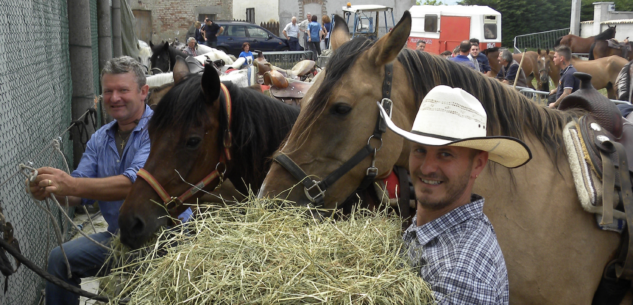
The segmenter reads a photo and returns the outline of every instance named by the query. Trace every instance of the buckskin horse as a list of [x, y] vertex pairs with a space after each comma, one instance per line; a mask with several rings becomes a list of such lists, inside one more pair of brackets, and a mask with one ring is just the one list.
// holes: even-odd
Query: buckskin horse
[[151, 151], [144, 168], [138, 171], [138, 176], [120, 210], [121, 242], [133, 248], [140, 247], [160, 227], [172, 223], [168, 215], [176, 217], [188, 207], [182, 203], [193, 203], [204, 192], [197, 192], [198, 187], [208, 192], [213, 191], [223, 178], [229, 178], [241, 193], [248, 194], [249, 187], [258, 190], [270, 165], [270, 158], [292, 127], [299, 113], [298, 109], [268, 97], [250, 88], [240, 88], [229, 82], [221, 83], [218, 74], [211, 64], [207, 64], [202, 75], [194, 74], [184, 76], [186, 70], [175, 69], [174, 78], [177, 84], [163, 98], [157, 106], [148, 126], [151, 140]]
[[585, 38], [571, 34], [566, 35], [561, 37], [557, 39], [554, 46], [565, 45], [569, 47], [573, 53], [590, 53], [591, 46], [592, 46], [596, 39], [596, 37], [601, 35], [608, 31], [612, 31], [609, 29], [613, 29], [613, 36], [611, 36], [610, 32], [603, 37], [613, 38], [615, 34], [615, 26], [613, 27], [608, 27], [608, 29], [598, 35]]
[[[600, 281], [603, 269], [617, 251], [620, 237], [617, 233], [599, 230], [594, 215], [584, 211], [580, 204], [563, 146], [562, 129], [566, 123], [585, 112], [561, 112], [536, 105], [511, 88], [458, 64], [427, 53], [401, 49], [410, 34], [411, 16], [407, 11], [393, 30], [375, 43], [363, 38], [350, 40], [346, 23], [338, 16], [330, 40], [334, 52], [328, 64], [321, 84], [307, 100], [287, 140], [278, 152], [258, 196], [276, 196], [293, 201], [299, 205], [322, 204], [324, 208], [333, 209], [357, 189], [366, 176], [375, 171], [376, 179], [387, 176], [394, 164], [408, 168], [409, 144], [389, 130], [379, 139], [374, 136], [376, 121], [380, 122], [377, 101], [384, 106], [392, 105], [391, 119], [401, 128], [410, 130], [423, 97], [434, 87], [441, 84], [464, 89], [480, 100], [488, 115], [488, 135], [508, 135], [522, 139], [531, 149], [534, 158], [525, 166], [510, 171], [492, 163], [476, 181], [474, 192], [486, 198], [484, 210], [493, 225], [506, 262], [509, 275], [510, 299], [517, 304], [589, 304]], [[371, 153], [354, 164], [348, 163], [368, 147]], [[301, 182], [285, 168], [292, 168], [294, 173], [306, 173]], [[280, 160], [282, 155], [291, 160], [294, 165]]]

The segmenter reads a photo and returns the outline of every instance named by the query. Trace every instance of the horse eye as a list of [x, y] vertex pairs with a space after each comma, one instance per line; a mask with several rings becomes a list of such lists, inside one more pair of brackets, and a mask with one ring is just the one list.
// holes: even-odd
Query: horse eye
[[341, 103], [338, 104], [333, 106], [332, 108], [332, 113], [336, 115], [346, 115], [353, 109], [349, 105]]
[[201, 138], [197, 136], [193, 136], [188, 139], [186, 143], [186, 147], [190, 149], [194, 149], [198, 147], [202, 140]]

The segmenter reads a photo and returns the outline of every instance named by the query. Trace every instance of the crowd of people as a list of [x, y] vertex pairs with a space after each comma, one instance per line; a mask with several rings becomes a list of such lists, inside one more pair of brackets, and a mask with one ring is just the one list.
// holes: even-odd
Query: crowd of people
[[332, 23], [330, 17], [323, 15], [321, 19], [321, 24], [318, 23], [318, 17], [308, 12], [306, 16], [306, 19], [299, 23], [297, 23], [297, 19], [294, 15], [289, 23], [285, 26], [282, 33], [289, 42], [289, 51], [301, 51], [299, 40], [302, 33], [304, 49], [311, 51], [318, 55], [321, 55], [321, 41], [323, 41], [326, 49], [329, 48], [329, 39], [332, 29]]

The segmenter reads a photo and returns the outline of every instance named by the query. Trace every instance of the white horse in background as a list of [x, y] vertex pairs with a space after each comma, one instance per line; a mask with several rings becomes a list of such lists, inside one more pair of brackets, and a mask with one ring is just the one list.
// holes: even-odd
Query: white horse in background
[[139, 52], [139, 61], [145, 68], [146, 66], [146, 74], [150, 71], [151, 67], [150, 66], [151, 64], [150, 59], [152, 55], [152, 51], [150, 46], [145, 42], [141, 40], [138, 40]]
[[[222, 51], [215, 49], [202, 45], [198, 45], [198, 54], [201, 54], [195, 57], [203, 63], [208, 59], [212, 61], [222, 59], [225, 63], [225, 65], [231, 65], [235, 62], [231, 57]], [[204, 54], [203, 52], [204, 49]]]

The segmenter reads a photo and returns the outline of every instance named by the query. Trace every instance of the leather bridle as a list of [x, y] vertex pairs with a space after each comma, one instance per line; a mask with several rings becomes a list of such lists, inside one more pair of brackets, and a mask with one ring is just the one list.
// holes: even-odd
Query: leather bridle
[[[160, 197], [172, 218], [177, 219], [178, 215], [176, 214], [179, 207], [183, 205], [186, 200], [190, 198], [199, 191], [210, 184], [215, 180], [219, 178], [221, 183], [218, 186], [223, 182], [225, 174], [227, 170], [227, 164], [231, 159], [230, 149], [232, 142], [232, 135], [230, 129], [232, 118], [232, 104], [230, 95], [228, 90], [224, 84], [220, 84], [225, 98], [225, 107], [227, 118], [227, 125], [224, 130], [223, 143], [223, 155], [221, 155], [218, 163], [213, 171], [199, 182], [186, 191], [181, 195], [177, 197], [171, 196], [169, 194], [152, 174], [142, 168], [137, 172], [137, 176], [144, 179]], [[221, 171], [218, 168], [223, 167]]]
[[[378, 168], [375, 167], [376, 155], [382, 146], [382, 135], [386, 130], [386, 124], [385, 120], [379, 112], [378, 114], [376, 124], [372, 135], [370, 135], [365, 146], [362, 147], [357, 153], [335, 170], [328, 175], [325, 179], [318, 181], [311, 178], [288, 156], [280, 152], [274, 157], [274, 161], [278, 163], [289, 172], [292, 176], [303, 184], [306, 197], [317, 206], [322, 206], [324, 202], [324, 197], [328, 188], [366, 158], [372, 155], [372, 160], [371, 164], [367, 169], [364, 177], [358, 189], [363, 190], [373, 183], [378, 173]], [[388, 63], [385, 67], [385, 76], [383, 81], [381, 107], [391, 116], [393, 106], [393, 102], [390, 98], [393, 73], [393, 65]], [[379, 140], [380, 145], [376, 146], [372, 146], [371, 139]]]

